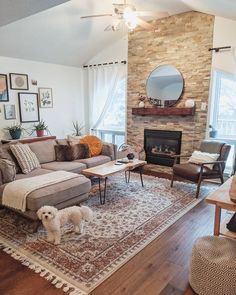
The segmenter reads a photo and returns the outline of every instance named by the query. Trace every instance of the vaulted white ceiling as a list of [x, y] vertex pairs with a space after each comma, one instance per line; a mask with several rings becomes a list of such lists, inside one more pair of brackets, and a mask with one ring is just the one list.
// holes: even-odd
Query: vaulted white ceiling
[[[80, 16], [94, 14], [113, 13], [113, 8], [112, 3], [121, 3], [124, 1], [114, 0], [73, 0], [66, 2], [67, 0], [49, 0], [45, 1], [31, 0], [0, 0], [0, 19], [2, 19], [2, 23], [0, 22], [0, 56], [5, 56], [61, 64], [73, 66], [80, 66], [85, 63], [105, 47], [120, 39], [126, 32], [123, 30], [114, 32], [112, 31], [103, 31], [107, 26], [112, 23], [112, 17], [108, 16], [99, 18], [80, 19]], [[171, 15], [191, 10], [195, 10], [211, 14], [222, 16], [236, 20], [236, 0], [134, 0], [126, 1], [135, 5], [137, 10], [166, 11]], [[48, 7], [62, 3], [66, 3], [50, 8]], [[44, 3], [45, 6], [37, 4], [36, 2]], [[23, 6], [19, 7], [20, 2]], [[1, 25], [8, 23], [7, 25], [1, 26]], [[19, 21], [15, 21], [18, 17]]]

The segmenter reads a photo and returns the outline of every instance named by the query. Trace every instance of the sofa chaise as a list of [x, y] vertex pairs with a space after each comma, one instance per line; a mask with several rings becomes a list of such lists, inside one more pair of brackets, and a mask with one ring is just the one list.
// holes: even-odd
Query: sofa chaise
[[[77, 204], [86, 199], [87, 199], [91, 188], [91, 181], [86, 177], [81, 175], [82, 170], [102, 164], [112, 160], [116, 158], [116, 146], [112, 144], [103, 143], [102, 152], [97, 156], [71, 161], [56, 161], [55, 145], [66, 145], [68, 144], [67, 140], [53, 140], [37, 141], [28, 144], [30, 148], [35, 154], [39, 161], [41, 167], [32, 171], [27, 174], [23, 174], [20, 170], [19, 166], [11, 152], [10, 148], [10, 144], [4, 144], [0, 145], [0, 159], [3, 158], [8, 159], [15, 162], [16, 168], [16, 179], [23, 179], [56, 171], [62, 170], [70, 172], [77, 173], [78, 177], [38, 189], [32, 192], [27, 196], [26, 207], [26, 212], [19, 212], [19, 213], [33, 220], [37, 220], [37, 216], [36, 213], [39, 208], [44, 205], [51, 205], [57, 207], [58, 209]], [[0, 204], [2, 204], [2, 196], [4, 188], [7, 184], [1, 184], [1, 170], [0, 172]]]

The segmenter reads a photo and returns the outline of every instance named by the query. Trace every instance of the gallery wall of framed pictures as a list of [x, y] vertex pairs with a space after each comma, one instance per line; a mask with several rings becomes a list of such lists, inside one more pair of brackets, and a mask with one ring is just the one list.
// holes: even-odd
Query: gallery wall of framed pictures
[[[4, 114], [4, 120], [18, 120], [22, 123], [36, 122], [40, 121], [40, 108], [53, 108], [53, 95], [52, 88], [48, 87], [38, 87], [37, 92], [30, 92], [29, 78], [28, 74], [22, 73], [9, 73], [9, 75], [5, 73], [0, 74], [0, 113]], [[16, 91], [18, 96], [18, 100], [15, 105], [11, 103], [11, 95], [16, 96], [12, 93]], [[34, 87], [38, 85], [38, 81], [32, 78], [31, 83]], [[17, 115], [17, 114], [19, 113], [19, 119]]]

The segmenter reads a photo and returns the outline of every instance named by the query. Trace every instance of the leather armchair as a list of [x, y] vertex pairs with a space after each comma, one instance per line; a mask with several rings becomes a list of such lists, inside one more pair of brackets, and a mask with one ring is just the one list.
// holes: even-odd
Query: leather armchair
[[[205, 179], [215, 179], [219, 178], [222, 184], [224, 181], [223, 176], [224, 168], [225, 170], [225, 165], [231, 146], [223, 142], [219, 141], [203, 140], [200, 146], [200, 151], [210, 153], [217, 153], [220, 155], [217, 161], [198, 164], [191, 163], [189, 162], [177, 164], [177, 160], [185, 157], [189, 157], [192, 155], [174, 155], [175, 160], [174, 162], [171, 183], [171, 187], [173, 187], [173, 183], [176, 176], [187, 180], [192, 182], [197, 183], [196, 199], [198, 198], [201, 182]], [[212, 170], [205, 166], [208, 164], [214, 164]]]

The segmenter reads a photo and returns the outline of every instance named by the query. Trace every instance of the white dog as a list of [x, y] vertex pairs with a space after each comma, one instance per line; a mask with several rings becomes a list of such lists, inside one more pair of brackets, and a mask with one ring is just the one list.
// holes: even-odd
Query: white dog
[[77, 233], [82, 233], [83, 229], [83, 220], [90, 221], [93, 216], [93, 212], [89, 207], [83, 206], [79, 207], [75, 206], [70, 207], [60, 210], [52, 206], [42, 206], [37, 212], [38, 217], [42, 222], [47, 231], [47, 241], [52, 242], [56, 245], [60, 244], [61, 236], [61, 227], [67, 223], [71, 222], [74, 226], [74, 231]]

